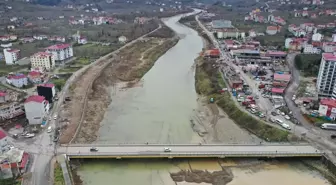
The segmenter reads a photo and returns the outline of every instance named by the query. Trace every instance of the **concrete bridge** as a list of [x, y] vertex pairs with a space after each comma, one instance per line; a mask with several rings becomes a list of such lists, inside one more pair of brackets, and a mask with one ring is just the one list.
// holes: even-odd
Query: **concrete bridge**
[[[237, 157], [322, 157], [323, 152], [309, 145], [283, 145], [279, 144], [267, 145], [215, 145], [211, 144], [195, 145], [143, 145], [75, 145], [61, 146], [56, 153], [61, 154], [65, 154], [70, 158], [118, 158], [116, 159], [125, 158], [207, 158], [214, 157], [218, 158]], [[95, 152], [89, 151], [91, 147], [95, 147], [99, 150]], [[163, 148], [170, 148], [171, 152], [165, 152]]]

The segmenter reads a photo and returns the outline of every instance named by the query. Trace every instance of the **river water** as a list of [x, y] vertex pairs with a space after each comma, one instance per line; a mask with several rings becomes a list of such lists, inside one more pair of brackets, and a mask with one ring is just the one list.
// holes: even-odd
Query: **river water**
[[[99, 133], [98, 143], [197, 143], [202, 139], [191, 129], [190, 120], [198, 106], [197, 97], [194, 86], [194, 60], [202, 49], [202, 40], [195, 31], [178, 23], [179, 16], [165, 20], [166, 24], [182, 36], [179, 42], [156, 62], [153, 68], [143, 77], [141, 85], [121, 92], [112, 91], [112, 102], [105, 114]], [[177, 172], [182, 169], [188, 170], [193, 169], [216, 171], [227, 169], [234, 175], [233, 180], [227, 185], [303, 185], [325, 185], [329, 184], [320, 174], [298, 163], [286, 163], [249, 161], [207, 160], [177, 160], [91, 160], [83, 162], [77, 172], [83, 181], [83, 185], [105, 185], [109, 184], [122, 185], [196, 185], [196, 183], [174, 182], [170, 176], [170, 172]], [[226, 125], [230, 122], [231, 126], [225, 125], [221, 129], [233, 134], [229, 139], [244, 132], [230, 120], [225, 118]], [[204, 185], [207, 183], [200, 183], [197, 185]]]

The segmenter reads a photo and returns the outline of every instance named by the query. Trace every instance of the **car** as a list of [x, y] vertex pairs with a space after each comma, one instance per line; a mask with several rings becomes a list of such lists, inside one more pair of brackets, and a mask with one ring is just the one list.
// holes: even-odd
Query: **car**
[[58, 119], [57, 118], [57, 115], [54, 115], [54, 120]]
[[95, 147], [91, 147], [93, 148], [90, 148], [90, 152], [97, 152], [99, 150]]
[[52, 131], [52, 127], [50, 125], [47, 130], [47, 133], [51, 133]]
[[290, 120], [290, 117], [287, 115], [283, 116], [286, 118], [284, 119]]
[[277, 113], [275, 112], [271, 112], [271, 115], [276, 116], [277, 116]]
[[276, 121], [276, 118], [275, 120], [272, 116], [269, 120], [273, 123], [277, 122]]
[[330, 139], [335, 139], [336, 138], [336, 134], [335, 136], [334, 134], [330, 136], [332, 138]]
[[35, 134], [31, 133], [26, 134], [24, 137], [29, 138], [31, 138], [35, 136]]
[[164, 148], [164, 152], [171, 152], [171, 148]]

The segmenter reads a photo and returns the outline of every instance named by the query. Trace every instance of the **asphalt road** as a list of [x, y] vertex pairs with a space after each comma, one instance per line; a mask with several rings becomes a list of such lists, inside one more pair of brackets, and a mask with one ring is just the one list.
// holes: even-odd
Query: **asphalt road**
[[[320, 151], [313, 147], [309, 145], [226, 145], [200, 145], [198, 146], [168, 146], [171, 150], [170, 154], [214, 154], [218, 153], [227, 154], [246, 154], [273, 153], [299, 154], [303, 154], [304, 153], [308, 154], [317, 153], [321, 153]], [[90, 152], [90, 146], [86, 147], [81, 147], [75, 146], [71, 147], [62, 147], [57, 151], [61, 154], [76, 155], [80, 154], [93, 155], [109, 155], [107, 154], [116, 155], [127, 155], [134, 154], [132, 155], [153, 154], [165, 154], [163, 146], [148, 146], [144, 145], [134, 146], [116, 146], [115, 145], [111, 146], [97, 147], [98, 151], [96, 152]]]

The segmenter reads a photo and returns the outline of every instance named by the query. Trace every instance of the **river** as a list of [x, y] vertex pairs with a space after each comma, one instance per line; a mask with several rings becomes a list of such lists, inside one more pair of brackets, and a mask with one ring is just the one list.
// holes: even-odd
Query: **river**
[[[105, 114], [99, 132], [98, 143], [197, 143], [203, 140], [191, 127], [190, 119], [195, 116], [195, 112], [200, 108], [194, 86], [194, 59], [199, 56], [203, 46], [203, 41], [194, 30], [177, 23], [181, 15], [164, 20], [166, 24], [178, 33], [181, 37], [180, 41], [164, 55], [158, 59], [154, 66], [143, 78], [140, 84], [136, 87], [120, 91], [111, 90], [112, 101]], [[319, 173], [307, 168], [301, 164], [285, 162], [280, 163], [274, 162], [245, 161], [211, 160], [156, 160], [88, 160], [82, 163], [77, 171], [82, 180], [84, 185], [104, 185], [108, 184], [129, 185], [194, 185], [198, 183], [174, 182], [170, 176], [170, 172], [177, 172], [182, 169], [195, 169], [213, 171], [229, 170], [233, 176], [233, 180], [227, 185], [297, 185], [301, 184], [310, 185], [325, 185], [329, 184]], [[221, 134], [217, 134], [221, 141], [227, 140], [248, 141], [259, 142], [258, 139], [242, 130], [224, 115], [216, 130], [222, 130]], [[204, 181], [199, 185], [205, 185]]]

